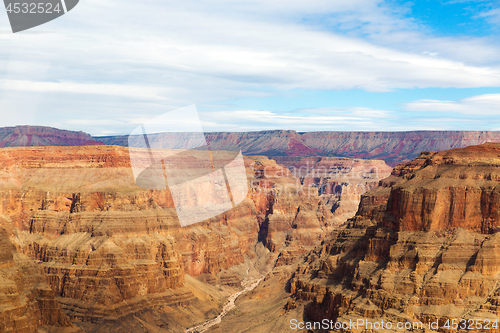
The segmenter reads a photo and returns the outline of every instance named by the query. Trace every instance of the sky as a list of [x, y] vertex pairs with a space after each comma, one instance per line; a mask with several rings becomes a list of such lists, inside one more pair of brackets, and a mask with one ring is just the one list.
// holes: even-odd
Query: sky
[[197, 107], [204, 131], [254, 131], [279, 129], [300, 131], [500, 130], [500, 1], [422, 0], [412, 2], [391, 0], [252, 0], [171, 1], [167, 0], [83, 0], [66, 15], [40, 26], [13, 35], [5, 10], [0, 10], [0, 126], [39, 125], [82, 131], [98, 136], [128, 134], [141, 124], [170, 111], [193, 104]]

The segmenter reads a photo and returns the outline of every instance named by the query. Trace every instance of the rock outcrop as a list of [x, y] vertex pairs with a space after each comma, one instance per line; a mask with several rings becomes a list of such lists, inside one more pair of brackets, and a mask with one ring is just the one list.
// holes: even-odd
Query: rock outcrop
[[[291, 130], [274, 130], [254, 132], [214, 132], [205, 134], [205, 138], [211, 149], [215, 150], [242, 151], [245, 156], [292, 156], [296, 157], [319, 156], [333, 156], [360, 159], [380, 159], [392, 166], [416, 158], [422, 151], [438, 151], [481, 144], [488, 142], [500, 142], [500, 132], [494, 131], [421, 131], [399, 132], [311, 132], [301, 133]], [[102, 144], [129, 147], [129, 136], [125, 135], [98, 137], [93, 137], [86, 133], [61, 130], [53, 128], [40, 126], [19, 126], [0, 128], [0, 147], [29, 146], [60, 146]], [[192, 137], [191, 133], [159, 133], [148, 135], [149, 141], [157, 147], [165, 144], [164, 148], [175, 149], [183, 149]]]
[[[500, 132], [490, 131], [421, 131], [399, 132], [314, 132], [298, 133], [294, 131], [275, 130], [269, 131], [234, 133], [229, 132], [209, 133], [205, 134], [208, 144], [215, 150], [227, 150], [238, 151], [240, 148], [245, 155], [284, 156], [332, 156], [367, 159], [380, 159], [393, 166], [416, 157], [423, 151], [439, 151], [481, 144], [488, 142], [500, 142]], [[157, 143], [168, 142], [169, 147], [176, 148], [182, 148], [186, 141], [186, 133], [161, 133], [151, 135], [149, 139]], [[104, 143], [124, 146], [128, 146], [128, 136], [110, 136], [108, 137], [98, 137], [94, 139]]]
[[73, 325], [68, 317], [62, 312], [58, 302], [53, 291], [49, 286], [47, 279], [42, 269], [26, 256], [18, 253], [8, 237], [7, 231], [0, 226], [0, 314], [1, 332], [23, 333], [28, 332], [38, 332], [39, 325], [48, 325], [69, 328], [73, 331], [79, 331]]
[[265, 157], [257, 157], [253, 165], [254, 177], [251, 183], [251, 197], [259, 213], [257, 217], [259, 222], [259, 238], [267, 248], [274, 252], [280, 253], [279, 264], [285, 264], [311, 249], [323, 239], [325, 235], [339, 225], [335, 220], [330, 208], [326, 206], [319, 196], [316, 188], [303, 185], [285, 166], [277, 164], [276, 162]]
[[352, 159], [337, 157], [273, 157], [277, 162], [287, 167], [295, 178], [299, 179], [301, 184], [310, 187], [316, 188], [319, 196], [327, 207], [332, 211], [336, 222], [342, 223], [348, 219], [353, 217], [357, 210], [362, 194], [377, 186], [380, 180], [390, 175], [392, 170], [383, 160], [372, 160]]
[[0, 214], [6, 219], [3, 223], [11, 230], [10, 236], [18, 251], [39, 263], [62, 308], [71, 318], [83, 321], [112, 320], [157, 304], [176, 304], [191, 301], [195, 296], [184, 287], [184, 274], [199, 275], [205, 273], [214, 274], [244, 261], [245, 256], [249, 255], [258, 233], [253, 204], [248, 199], [236, 210], [190, 228], [180, 228], [171, 199], [166, 190], [149, 190], [138, 187], [133, 180], [127, 148], [102, 146], [56, 147], [4, 149], [1, 163], [2, 178]]
[[55, 128], [40, 126], [18, 126], [14, 127], [6, 127], [0, 128], [0, 147], [38, 146], [62, 146], [85, 145], [102, 145], [102, 143], [93, 139], [91, 135], [80, 131], [80, 132], [61, 130]]
[[[128, 148], [113, 146], [75, 146], [71, 147], [36, 147], [4, 148], [0, 150], [0, 225], [5, 231], [0, 238], [10, 250], [1, 251], [2, 255], [10, 251], [26, 265], [37, 269], [37, 287], [18, 286], [17, 293], [23, 292], [36, 301], [16, 305], [39, 309], [25, 328], [14, 332], [31, 332], [41, 325], [72, 327], [69, 319], [83, 328], [104, 323], [109, 327], [120, 318], [129, 318], [148, 309], [194, 303], [201, 293], [194, 293], [185, 283], [186, 275], [202, 277], [204, 281], [216, 281], [232, 286], [239, 285], [239, 277], [224, 271], [256, 256], [255, 244], [260, 240], [278, 256], [278, 265], [288, 264], [321, 242], [339, 223], [331, 212], [333, 204], [323, 199], [315, 184], [304, 184], [285, 167], [266, 157], [244, 158], [250, 189], [247, 198], [237, 207], [211, 219], [188, 227], [180, 227], [169, 190], [142, 189], [134, 182]], [[9, 320], [22, 320], [1, 310], [0, 324], [10, 325]], [[180, 161], [184, 167], [196, 165], [196, 158], [192, 156], [189, 161]], [[9, 265], [4, 280], [14, 281]], [[30, 311], [27, 307], [17, 312], [21, 318]], [[205, 200], [206, 193], [200, 192], [194, 200]], [[148, 151], [136, 150], [140, 154], [148, 161]], [[16, 297], [8, 295], [0, 304], [8, 304], [7, 300]]]
[[[396, 167], [391, 176], [380, 182], [379, 186], [363, 195], [357, 214], [318, 248], [310, 252], [304, 264], [300, 265], [291, 281], [291, 290], [297, 302], [306, 302], [305, 317], [313, 321], [328, 319], [339, 322], [346, 322], [364, 319], [373, 322], [391, 322], [394, 326], [389, 331], [396, 331], [396, 323], [423, 323], [420, 332], [438, 330], [432, 323], [438, 321], [439, 331], [453, 331], [453, 320], [467, 320], [467, 328], [460, 331], [499, 332], [500, 304], [500, 241], [498, 208], [500, 204], [499, 188], [500, 170], [500, 144], [486, 144], [434, 153], [426, 152], [413, 161]], [[368, 327], [364, 326], [343, 330], [349, 332], [361, 332]], [[475, 326], [479, 319], [483, 328]], [[488, 329], [483, 327], [490, 322]]]

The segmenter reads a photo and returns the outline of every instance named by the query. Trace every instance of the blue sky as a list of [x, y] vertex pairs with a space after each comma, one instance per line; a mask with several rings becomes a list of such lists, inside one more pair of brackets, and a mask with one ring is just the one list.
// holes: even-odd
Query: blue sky
[[56, 20], [24, 32], [11, 34], [5, 11], [0, 11], [0, 98], [1, 126], [42, 125], [87, 132], [96, 135], [128, 134], [140, 123], [177, 108], [196, 103], [205, 131], [248, 131], [274, 129], [289, 129], [302, 131], [496, 130], [500, 130], [500, 3], [492, 1], [441, 0], [401, 1], [364, 0], [341, 1], [323, 0], [252, 0], [175, 1], [83, 0], [71, 12]]

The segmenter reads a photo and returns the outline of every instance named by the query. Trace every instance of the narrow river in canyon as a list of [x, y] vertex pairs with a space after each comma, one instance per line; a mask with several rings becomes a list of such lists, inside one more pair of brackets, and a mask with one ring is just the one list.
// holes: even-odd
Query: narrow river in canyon
[[224, 306], [220, 314], [215, 318], [207, 321], [202, 324], [196, 326], [185, 330], [185, 333], [203, 333], [207, 331], [211, 327], [221, 322], [223, 317], [236, 306], [235, 301], [239, 296], [252, 290], [263, 280], [265, 276], [263, 276], [258, 279], [254, 279], [248, 280], [246, 279], [242, 281], [242, 285], [244, 289], [229, 296], [228, 301]]

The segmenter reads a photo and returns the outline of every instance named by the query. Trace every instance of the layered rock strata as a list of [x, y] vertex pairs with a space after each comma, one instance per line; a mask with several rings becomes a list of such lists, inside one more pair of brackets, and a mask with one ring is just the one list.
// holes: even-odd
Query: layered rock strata
[[243, 262], [250, 253], [258, 232], [253, 205], [247, 199], [239, 208], [214, 219], [189, 228], [180, 228], [171, 198], [166, 190], [149, 190], [137, 187], [132, 176], [127, 148], [101, 146], [61, 148], [56, 147], [8, 149], [2, 151], [2, 200], [0, 212], [11, 232], [10, 236], [19, 251], [40, 263], [51, 287], [63, 309], [72, 319], [95, 321], [101, 319], [112, 320], [157, 304], [173, 304], [187, 302], [194, 298], [193, 294], [183, 287], [185, 273], [196, 276], [204, 273], [215, 274], [224, 269]]
[[62, 312], [58, 302], [53, 291], [50, 287], [42, 268], [37, 265], [27, 257], [16, 252], [15, 246], [10, 242], [6, 230], [0, 227], [0, 324], [1, 322], [0, 332], [38, 332], [39, 325], [47, 325], [70, 328], [74, 328], [68, 317]]
[[[423, 151], [436, 151], [482, 144], [488, 142], [500, 142], [500, 132], [494, 131], [421, 131], [399, 132], [311, 132], [301, 133], [291, 130], [276, 130], [272, 131], [245, 132], [241, 133], [221, 132], [206, 133], [205, 137], [212, 150], [221, 150], [242, 151], [245, 155], [282, 156], [336, 156], [363, 159], [382, 159], [392, 166], [416, 157]], [[82, 132], [66, 131], [48, 127], [36, 126], [0, 127], [0, 147], [31, 146], [62, 146], [100, 144], [129, 146], [129, 135], [99, 137], [94, 137]], [[148, 135], [149, 140], [154, 146], [175, 149], [186, 149], [186, 143], [193, 139], [192, 133], [160, 133]], [[136, 140], [142, 140], [141, 136]]]
[[[494, 131], [420, 131], [398, 132], [311, 132], [301, 133], [291, 130], [273, 130], [269, 131], [230, 133], [232, 132], [206, 133], [205, 138], [213, 150], [241, 150], [245, 155], [284, 156], [335, 156], [351, 158], [372, 159], [380, 159], [386, 161], [389, 165], [394, 166], [401, 162], [408, 161], [416, 157], [423, 151], [439, 151], [454, 148], [459, 148], [491, 142], [500, 142], [500, 132]], [[159, 145], [167, 141], [170, 148], [183, 148], [190, 134], [186, 133], [160, 133], [151, 135], [149, 139]], [[94, 139], [109, 144], [128, 146], [128, 136], [111, 136], [107, 137], [97, 137]]]
[[[265, 157], [244, 158], [250, 189], [247, 198], [235, 208], [206, 221], [187, 227], [180, 227], [170, 191], [141, 188], [135, 183], [131, 167], [128, 148], [113, 146], [80, 146], [71, 147], [5, 148], [0, 151], [0, 224], [6, 231], [1, 238], [12, 247], [15, 254], [39, 270], [40, 277], [45, 284], [43, 297], [29, 290], [40, 300], [44, 298], [51, 300], [52, 304], [39, 306], [40, 312], [32, 318], [47, 318], [28, 323], [26, 328], [19, 327], [11, 332], [30, 332], [41, 325], [63, 326], [71, 325], [64, 314], [82, 327], [87, 327], [85, 323], [109, 323], [156, 306], [166, 307], [193, 302], [197, 296], [185, 285], [185, 274], [235, 286], [239, 284], [238, 276], [220, 272], [256, 256], [254, 248], [259, 239], [279, 255], [278, 264], [287, 264], [296, 259], [297, 255], [317, 245], [338, 223], [315, 187], [303, 185], [287, 168]], [[1, 323], [20, 321], [29, 311], [23, 308], [14, 315], [4, 315]], [[192, 155], [189, 160], [181, 161], [184, 168], [196, 168], [196, 156]], [[197, 194], [191, 193], [193, 200], [204, 201], [208, 194], [202, 191]], [[134, 154], [143, 154], [143, 162], [148, 163], [150, 151], [135, 150]]]
[[[498, 208], [500, 204], [499, 188], [500, 170], [500, 144], [485, 144], [435, 153], [425, 152], [412, 162], [396, 167], [391, 176], [380, 182], [379, 186], [363, 195], [357, 215], [309, 255], [305, 263], [298, 268], [291, 282], [291, 290], [296, 300], [307, 302], [305, 316], [310, 320], [330, 319], [341, 322], [360, 319], [398, 323], [422, 323], [424, 328], [416, 331], [432, 331], [429, 322], [439, 322], [439, 331], [453, 331], [453, 320], [467, 320], [467, 328], [458, 331], [499, 332], [498, 325], [493, 325], [500, 317], [500, 241]], [[362, 332], [366, 327], [346, 331]], [[482, 326], [475, 326], [479, 319]], [[488, 329], [483, 328], [489, 323]]]
[[327, 207], [332, 211], [335, 220], [340, 223], [352, 218], [357, 210], [362, 194], [377, 186], [380, 180], [390, 175], [392, 170], [383, 160], [370, 160], [352, 159], [337, 157], [273, 157], [277, 162], [287, 167], [294, 176], [299, 179], [302, 185], [316, 188], [319, 196]]
[[251, 197], [259, 213], [257, 217], [259, 222], [259, 238], [267, 248], [274, 252], [281, 253], [277, 264], [286, 264], [311, 249], [317, 244], [332, 230], [339, 224], [335, 222], [331, 209], [326, 206], [319, 196], [315, 188], [302, 185], [299, 179], [293, 176], [289, 169], [265, 157], [255, 158], [253, 169], [255, 174], [251, 184]]
[[103, 143], [93, 139], [91, 135], [80, 131], [80, 132], [61, 130], [55, 128], [40, 126], [18, 126], [14, 127], [6, 127], [0, 128], [0, 147], [36, 146], [60, 146], [83, 145], [100, 145]]

